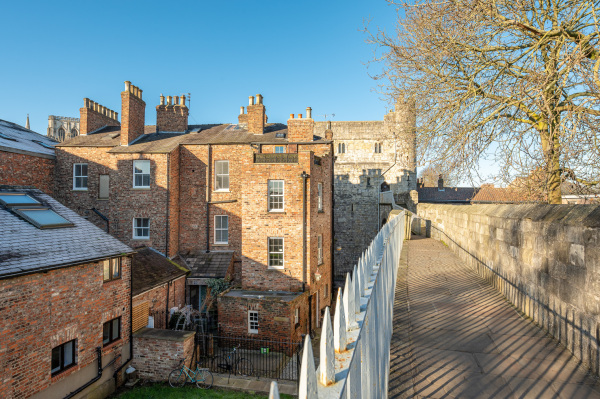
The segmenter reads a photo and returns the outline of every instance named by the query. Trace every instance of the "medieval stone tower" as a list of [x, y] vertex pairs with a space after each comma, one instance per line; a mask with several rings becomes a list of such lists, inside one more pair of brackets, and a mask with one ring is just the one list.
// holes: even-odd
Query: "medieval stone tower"
[[417, 199], [416, 158], [416, 117], [414, 103], [401, 101], [380, 121], [333, 122], [316, 122], [315, 134], [327, 138], [333, 137], [335, 154], [334, 173], [334, 244], [335, 262], [334, 267], [336, 281], [342, 279], [346, 272], [351, 271], [356, 261], [377, 233], [386, 216], [391, 209], [391, 205], [380, 200], [380, 191], [392, 191], [397, 205], [413, 210]]
[[48, 118], [48, 123], [47, 136], [52, 138], [60, 142], [70, 139], [79, 135], [80, 129], [80, 122], [79, 118], [75, 118], [58, 116], [50, 115]]

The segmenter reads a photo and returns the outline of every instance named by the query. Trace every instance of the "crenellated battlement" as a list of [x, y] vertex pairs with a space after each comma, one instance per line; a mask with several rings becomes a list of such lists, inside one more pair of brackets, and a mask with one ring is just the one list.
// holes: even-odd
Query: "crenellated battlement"
[[84, 98], [84, 107], [88, 109], [98, 113], [106, 117], [118, 122], [118, 113], [88, 98]]

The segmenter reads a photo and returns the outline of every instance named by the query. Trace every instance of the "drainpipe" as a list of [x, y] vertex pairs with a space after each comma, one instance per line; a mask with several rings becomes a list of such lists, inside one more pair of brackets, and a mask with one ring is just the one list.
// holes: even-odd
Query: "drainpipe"
[[165, 325], [165, 329], [168, 329], [169, 311], [169, 304], [170, 292], [170, 288], [171, 282], [167, 282], [167, 293], [166, 300]]
[[79, 393], [97, 381], [102, 377], [103, 368], [102, 367], [102, 348], [100, 347], [96, 347], [97, 357], [97, 365], [98, 369], [97, 372], [97, 376], [95, 377], [91, 380], [74, 391], [68, 394], [64, 399], [68, 399], [71, 398]]
[[307, 250], [307, 244], [306, 240], [307, 230], [307, 204], [307, 179], [309, 176], [304, 170], [301, 175], [303, 179], [303, 236], [302, 240], [303, 250], [303, 271], [302, 290], [304, 293], [306, 289], [307, 275], [307, 258], [306, 254]]
[[109, 219], [98, 210], [94, 207], [94, 208], [90, 209], [106, 222], [106, 233], [109, 233]]
[[334, 147], [333, 142], [330, 144], [331, 164], [331, 208], [330, 212], [331, 218], [331, 228], [330, 251], [331, 266], [330, 281], [330, 287], [329, 291], [330, 299], [330, 305], [331, 303], [331, 298], [333, 298], [334, 287], [335, 265], [335, 229], [334, 218], [335, 196], [334, 186], [335, 182], [335, 172], [334, 165], [335, 167], [334, 153]]
[[170, 193], [169, 189], [170, 177], [170, 154], [167, 154], [167, 167], [166, 200], [166, 216], [165, 247], [165, 254], [168, 258], [169, 254], [169, 235], [170, 221], [169, 217], [170, 209], [169, 207], [170, 203]]
[[[133, 358], [133, 340], [132, 321], [133, 317], [132, 312], [132, 306], [133, 298], [131, 294], [129, 296], [129, 315], [130, 315], [129, 319], [130, 323], [129, 330], [130, 331], [129, 338], [129, 344], [130, 348], [129, 353], [129, 358], [125, 361], [114, 371], [113, 376], [115, 383], [115, 387], [117, 387], [117, 380], [118, 374]], [[132, 271], [130, 266], [130, 279], [129, 286], [131, 290], [132, 284]], [[133, 258], [132, 261], [133, 263]]]
[[209, 213], [211, 196], [211, 186], [212, 148], [210, 144], [208, 144], [208, 157], [206, 177], [206, 253], [210, 252], [209, 246], [210, 244], [209, 234], [210, 236], [210, 217]]

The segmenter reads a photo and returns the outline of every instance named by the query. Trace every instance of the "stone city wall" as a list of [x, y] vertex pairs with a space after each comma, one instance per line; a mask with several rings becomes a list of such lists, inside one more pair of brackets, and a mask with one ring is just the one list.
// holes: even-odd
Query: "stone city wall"
[[418, 216], [425, 220], [413, 224], [413, 230], [426, 230], [428, 235], [445, 243], [463, 260], [491, 283], [522, 312], [543, 327], [597, 374], [600, 368], [598, 345], [600, 338], [600, 239], [600, 206], [586, 205], [551, 205], [539, 204], [517, 205], [468, 205], [418, 204]]

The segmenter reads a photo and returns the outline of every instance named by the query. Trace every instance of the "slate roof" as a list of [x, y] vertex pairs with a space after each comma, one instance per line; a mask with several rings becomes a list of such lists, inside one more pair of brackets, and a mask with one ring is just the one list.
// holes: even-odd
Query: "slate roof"
[[214, 251], [207, 253], [203, 253], [193, 256], [182, 257], [186, 265], [191, 271], [189, 278], [225, 278], [228, 270], [234, 259], [234, 251]]
[[[53, 147], [59, 143], [48, 137], [35, 132], [17, 124], [0, 119], [0, 151], [4, 151], [20, 153], [47, 158], [55, 158], [55, 150], [52, 148], [47, 148], [35, 142], [37, 141]], [[3, 138], [2, 135], [9, 137], [9, 139]]]
[[438, 187], [419, 187], [418, 190], [419, 198], [419, 202], [428, 203], [469, 203], [479, 188], [471, 187], [444, 187], [444, 191], [439, 191]]
[[118, 255], [134, 253], [132, 249], [111, 236], [40, 190], [30, 187], [0, 186], [0, 192], [24, 192], [33, 197], [76, 226], [53, 229], [39, 229], [10, 211], [0, 204], [0, 278], [3, 278], [85, 263]]
[[[217, 124], [189, 125], [187, 132], [156, 132], [156, 126], [146, 126], [145, 134], [129, 146], [120, 146], [120, 126], [108, 126], [86, 135], [81, 135], [57, 145], [61, 147], [114, 147], [108, 152], [115, 153], [169, 153], [182, 144], [196, 145], [219, 144], [287, 143], [287, 126], [279, 123], [266, 124], [264, 134], [257, 135], [249, 133], [246, 128], [233, 124]], [[331, 142], [315, 135], [315, 141], [311, 142], [315, 144]]]
[[190, 271], [185, 268], [171, 261], [155, 250], [147, 247], [137, 249], [133, 259], [132, 266], [132, 296], [138, 295], [151, 289], [157, 286], [186, 275]]

